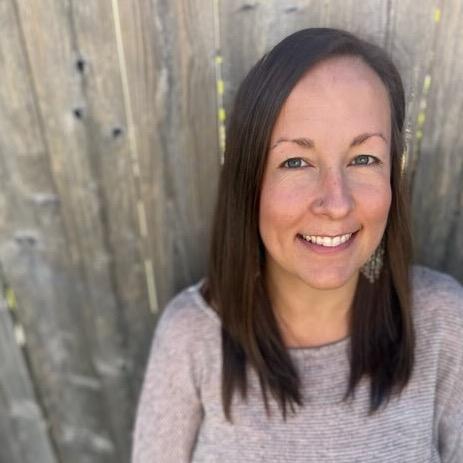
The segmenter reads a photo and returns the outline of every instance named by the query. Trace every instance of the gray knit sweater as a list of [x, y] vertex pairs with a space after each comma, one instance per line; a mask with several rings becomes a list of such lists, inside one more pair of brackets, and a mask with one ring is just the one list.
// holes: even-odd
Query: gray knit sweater
[[206, 304], [198, 290], [202, 280], [179, 293], [166, 307], [156, 328], [137, 411], [133, 437], [132, 463], [177, 463], [190, 462], [251, 463], [255, 462], [290, 463], [390, 463], [463, 463], [463, 288], [453, 277], [416, 264], [412, 269], [414, 306], [413, 311], [417, 337], [415, 366], [411, 380], [399, 398], [393, 398], [386, 408], [370, 417], [366, 414], [369, 403], [369, 383], [364, 378], [357, 387], [354, 402], [342, 403], [349, 375], [347, 349], [350, 338], [318, 347], [288, 349], [301, 375], [303, 398], [306, 404], [284, 422], [277, 405], [269, 395], [272, 413], [270, 419], [266, 415], [257, 378], [251, 371], [247, 404], [236, 391], [232, 404], [233, 425], [224, 419], [221, 400], [221, 351], [220, 322], [215, 312]]

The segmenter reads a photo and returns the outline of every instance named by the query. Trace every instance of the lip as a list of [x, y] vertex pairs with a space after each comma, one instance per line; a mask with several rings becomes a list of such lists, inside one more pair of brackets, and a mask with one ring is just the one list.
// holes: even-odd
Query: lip
[[349, 249], [356, 240], [356, 238], [358, 231], [354, 232], [349, 240], [335, 247], [328, 247], [316, 244], [316, 243], [309, 242], [305, 240], [298, 233], [296, 240], [305, 248], [310, 250], [318, 254], [323, 255], [329, 255], [338, 254], [347, 249]]

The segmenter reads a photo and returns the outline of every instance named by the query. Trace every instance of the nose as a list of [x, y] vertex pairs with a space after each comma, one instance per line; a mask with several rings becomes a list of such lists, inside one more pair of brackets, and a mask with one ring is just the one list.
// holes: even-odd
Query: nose
[[321, 173], [319, 182], [317, 186], [317, 193], [311, 205], [312, 213], [317, 214], [326, 215], [333, 219], [339, 219], [348, 215], [354, 207], [354, 200], [351, 189], [343, 172], [337, 169], [330, 168]]

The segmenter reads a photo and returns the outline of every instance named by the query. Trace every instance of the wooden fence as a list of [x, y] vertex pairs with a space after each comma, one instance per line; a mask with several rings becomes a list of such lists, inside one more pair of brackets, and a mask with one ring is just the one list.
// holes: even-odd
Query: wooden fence
[[388, 48], [403, 74], [407, 95], [408, 167], [413, 173], [413, 207], [417, 261], [452, 274], [463, 282], [463, 137], [459, 119], [463, 110], [463, 3], [458, 0], [295, 0], [291, 1], [145, 0], [0, 0], [0, 463], [121, 463], [129, 460], [134, 412], [157, 313], [177, 291], [200, 278], [204, 272], [210, 223], [224, 143], [224, 121], [241, 78], [264, 52], [292, 31], [312, 26], [343, 27]]

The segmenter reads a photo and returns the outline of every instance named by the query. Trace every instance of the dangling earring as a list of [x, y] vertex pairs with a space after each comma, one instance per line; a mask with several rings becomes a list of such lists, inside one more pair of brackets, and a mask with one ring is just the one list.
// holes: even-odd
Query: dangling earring
[[385, 250], [384, 235], [380, 244], [375, 251], [370, 257], [366, 263], [362, 266], [361, 271], [365, 277], [369, 280], [370, 283], [374, 283], [379, 277], [383, 264], [383, 259]]

